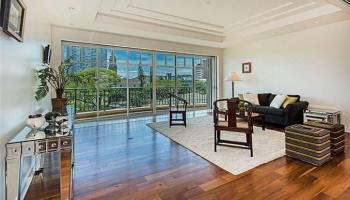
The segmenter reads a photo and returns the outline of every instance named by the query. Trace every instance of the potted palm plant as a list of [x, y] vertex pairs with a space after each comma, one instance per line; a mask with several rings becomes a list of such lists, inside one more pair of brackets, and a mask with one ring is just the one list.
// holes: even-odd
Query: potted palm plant
[[49, 92], [50, 86], [54, 89], [56, 94], [56, 98], [52, 98], [52, 110], [55, 112], [66, 113], [65, 107], [68, 101], [67, 98], [64, 98], [64, 90], [66, 86], [70, 83], [74, 82], [77, 84], [83, 82], [82, 78], [70, 72], [72, 67], [72, 62], [68, 59], [63, 62], [55, 69], [48, 67], [38, 70], [37, 72], [40, 83], [36, 91], [36, 95], [35, 97], [37, 101], [45, 97]]

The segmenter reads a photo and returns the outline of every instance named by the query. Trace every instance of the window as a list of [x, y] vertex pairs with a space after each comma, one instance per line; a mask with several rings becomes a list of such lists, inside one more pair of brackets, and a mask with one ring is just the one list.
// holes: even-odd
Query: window
[[[65, 93], [71, 103], [75, 104], [78, 112], [82, 112], [116, 110], [128, 112], [151, 109], [155, 106], [158, 111], [158, 109], [167, 109], [169, 102], [168, 93], [175, 93], [188, 101], [190, 107], [211, 107], [211, 101], [212, 75], [211, 57], [198, 56], [165, 52], [127, 48], [123, 48], [99, 45], [88, 45], [75, 43], [63, 42], [62, 47], [62, 60], [70, 59], [73, 65], [71, 72], [80, 74], [91, 81], [87, 84], [78, 86], [73, 84], [66, 88]], [[153, 99], [153, 92], [154, 90], [156, 99]], [[151, 80], [154, 75], [155, 83]], [[95, 92], [98, 88], [99, 93]]]

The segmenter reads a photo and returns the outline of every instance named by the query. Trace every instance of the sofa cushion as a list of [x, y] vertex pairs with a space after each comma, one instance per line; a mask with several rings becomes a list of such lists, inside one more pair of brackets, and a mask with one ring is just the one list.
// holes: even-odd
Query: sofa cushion
[[272, 102], [271, 102], [269, 106], [272, 107], [277, 108], [281, 108], [282, 105], [285, 100], [286, 100], [287, 96], [285, 95], [276, 95]]
[[258, 95], [257, 94], [249, 93], [245, 93], [247, 94], [243, 94], [243, 96], [244, 100], [249, 102], [255, 105], [259, 105]]
[[259, 104], [259, 105], [264, 106], [268, 106], [269, 104], [268, 105], [269, 101], [270, 93], [260, 93], [262, 94], [258, 94]]
[[301, 101], [300, 100], [300, 95], [286, 95], [289, 97], [296, 97], [297, 99], [296, 103], [297, 102]]
[[283, 116], [284, 114], [284, 109], [279, 109], [267, 106], [253, 106], [253, 111], [256, 112], [264, 114], [274, 115]]
[[270, 105], [274, 98], [275, 98], [276, 94], [270, 94], [268, 102], [268, 107]]
[[288, 106], [286, 105], [292, 104], [296, 102], [297, 102], [298, 98], [296, 97], [287, 96], [286, 100], [284, 101], [282, 107], [285, 108]]

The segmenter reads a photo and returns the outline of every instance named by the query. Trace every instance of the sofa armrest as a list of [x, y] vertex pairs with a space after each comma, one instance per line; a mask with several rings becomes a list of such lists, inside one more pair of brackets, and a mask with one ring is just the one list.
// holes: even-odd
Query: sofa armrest
[[303, 114], [304, 110], [308, 108], [309, 103], [305, 101], [300, 101], [292, 104], [288, 104], [285, 109], [285, 126], [287, 126], [295, 124], [302, 124], [303, 122]]

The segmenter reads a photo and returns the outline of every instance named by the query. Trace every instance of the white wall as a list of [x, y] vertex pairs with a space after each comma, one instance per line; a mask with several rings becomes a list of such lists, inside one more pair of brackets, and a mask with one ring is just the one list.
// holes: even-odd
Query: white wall
[[[143, 38], [124, 35], [113, 34], [86, 30], [69, 28], [57, 26], [52, 26], [52, 65], [57, 66], [61, 61], [61, 47], [62, 41], [84, 42], [85, 43], [98, 44], [127, 47], [137, 48], [166, 51], [184, 53], [188, 53], [201, 55], [218, 56], [218, 66], [222, 65], [222, 54], [223, 50], [219, 48], [215, 48], [177, 43]], [[219, 66], [218, 71], [218, 76], [222, 75], [219, 71], [221, 68]], [[221, 77], [217, 77], [220, 81]]]
[[27, 7], [27, 11], [24, 36], [24, 43], [19, 43], [7, 35], [0, 30], [0, 164], [0, 199], [5, 199], [4, 190], [5, 186], [4, 173], [5, 145], [20, 129], [24, 127], [24, 122], [28, 115], [39, 110], [45, 110], [50, 108], [50, 101], [46, 99], [37, 104], [34, 98], [35, 70], [42, 60], [43, 46], [51, 42], [51, 32], [49, 23], [45, 17], [46, 15], [45, 10], [42, 6], [42, 0], [25, 0], [24, 2]]
[[[349, 90], [350, 82], [350, 53], [349, 49], [350, 45], [350, 20], [345, 21], [302, 31], [258, 41], [254, 41], [238, 45], [225, 49], [223, 54], [224, 64], [223, 74], [233, 71], [239, 72], [243, 81], [236, 83], [236, 93], [255, 92], [268, 92], [284, 94], [299, 94], [313, 106], [331, 107], [341, 109], [342, 113], [342, 121], [347, 127], [348, 133], [350, 126], [350, 94]], [[252, 62], [252, 74], [241, 74], [241, 62]], [[231, 95], [231, 84], [223, 81], [224, 87], [224, 95], [227, 97]]]

